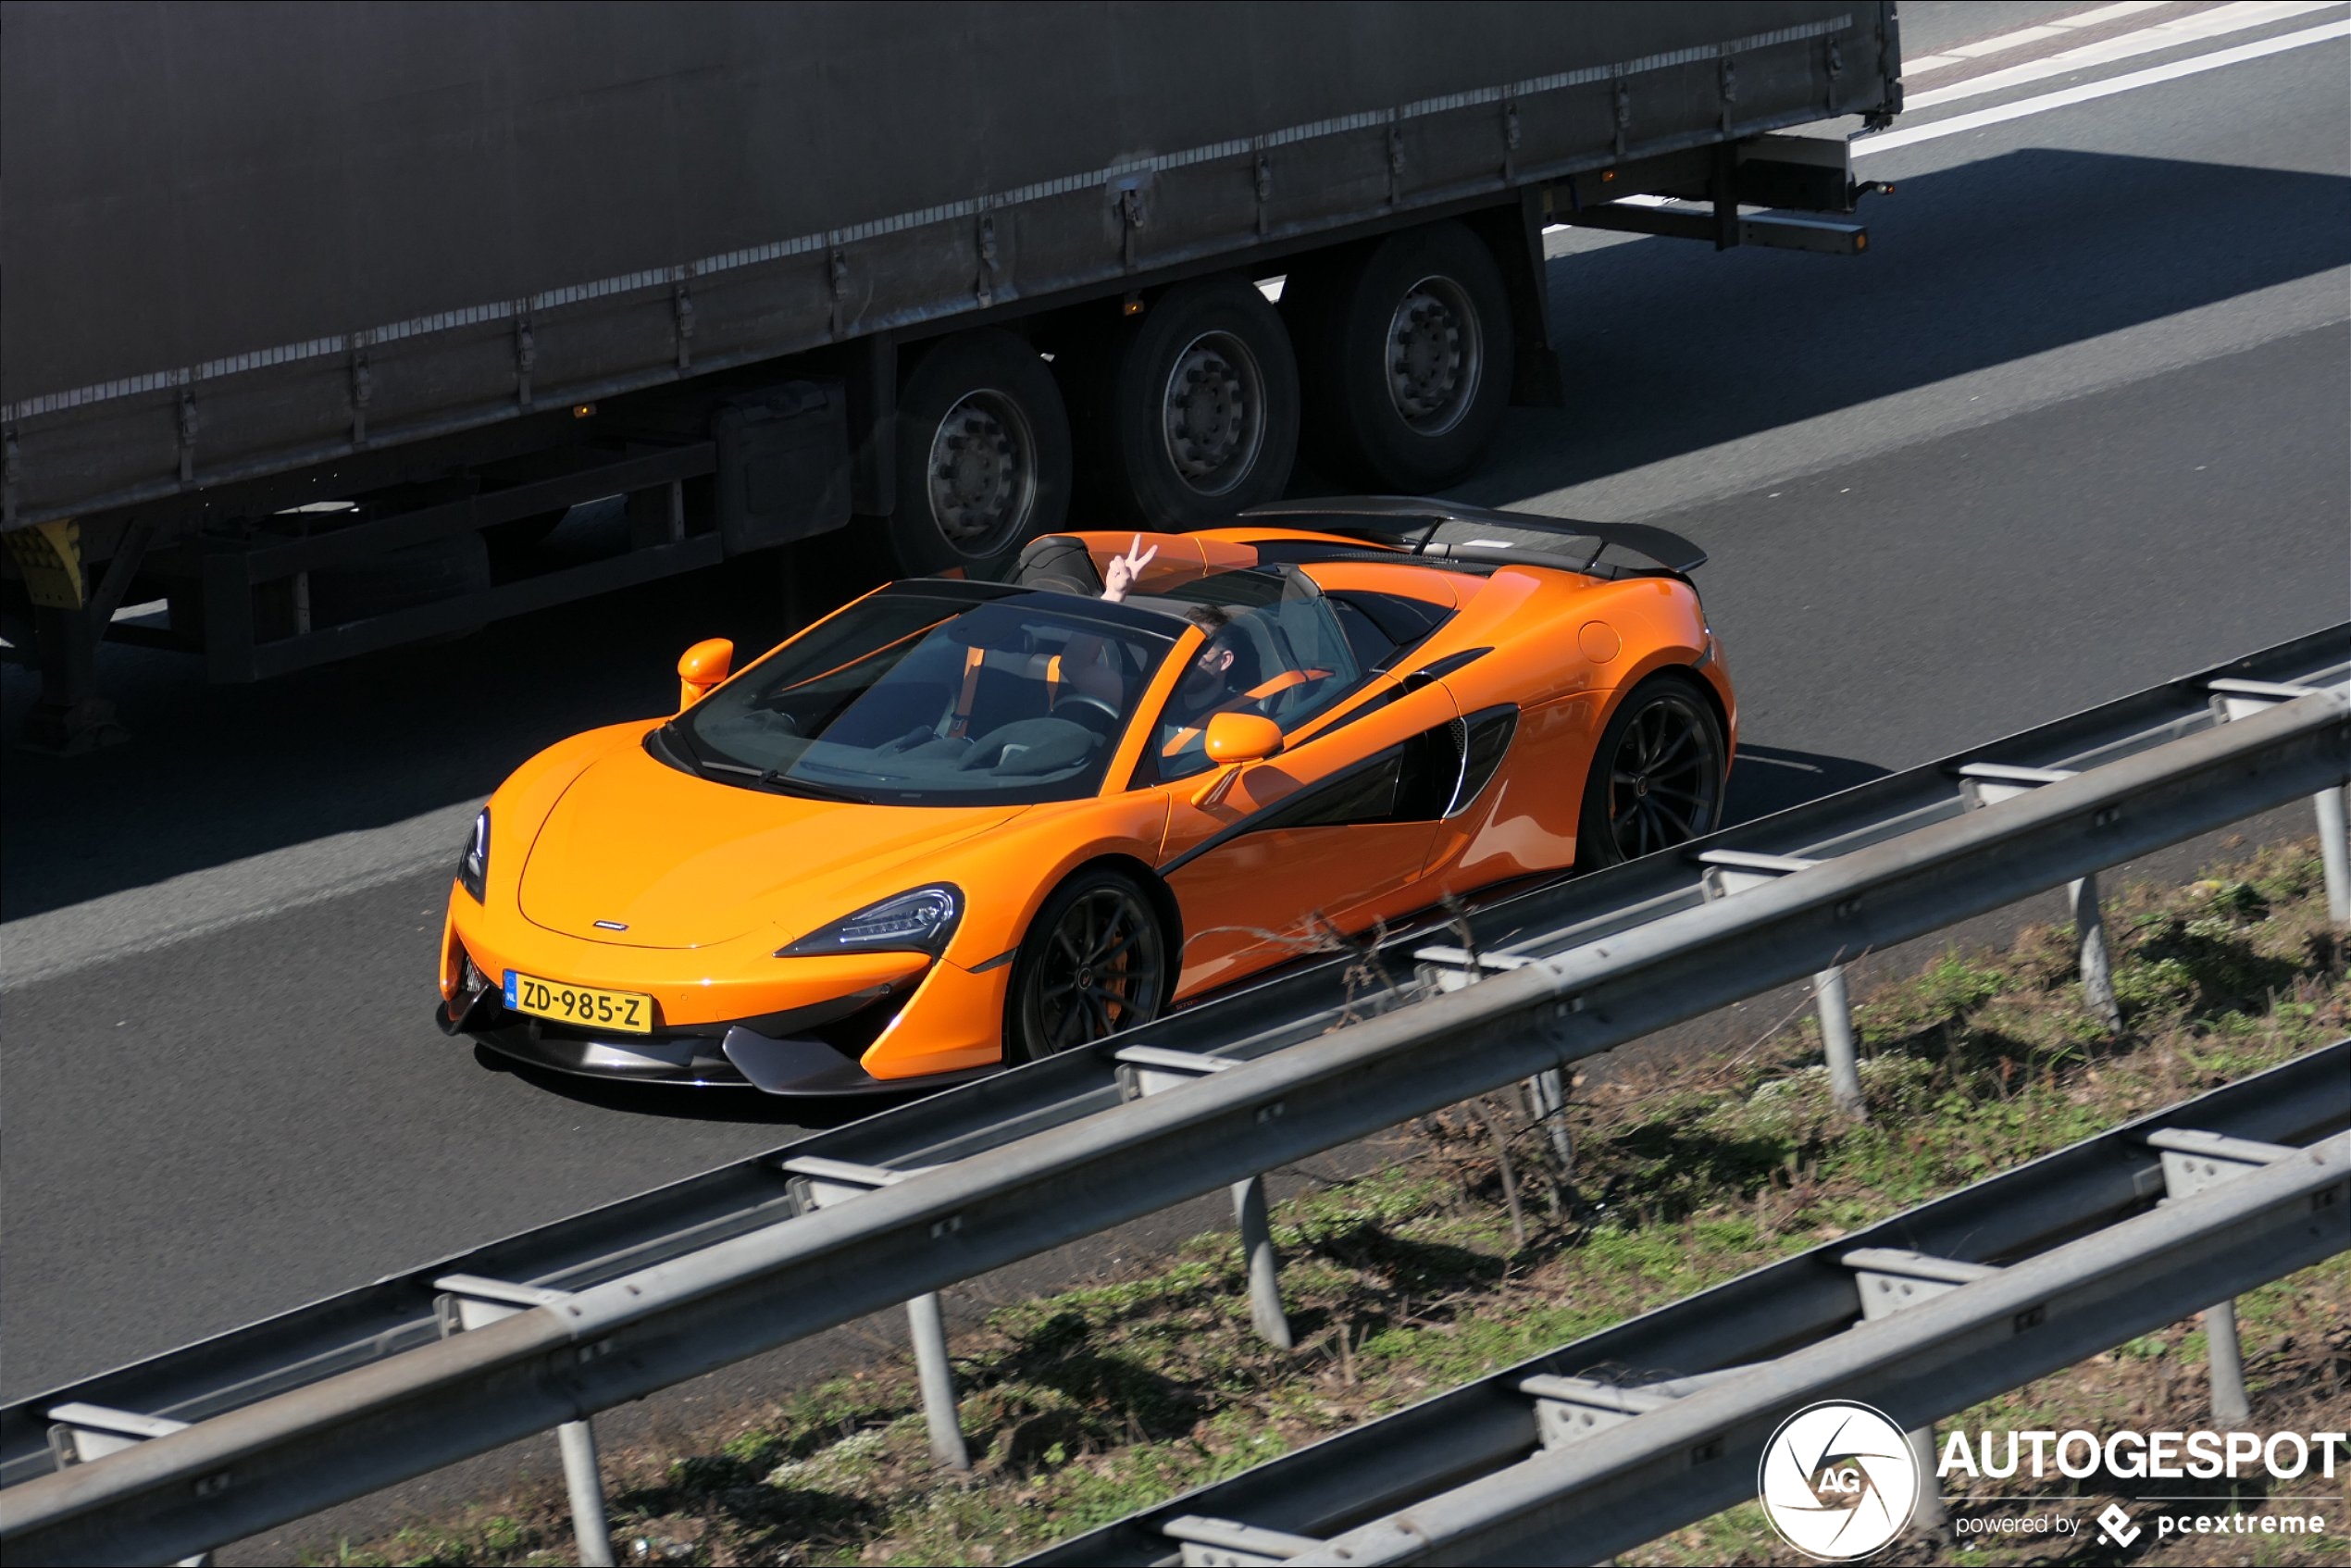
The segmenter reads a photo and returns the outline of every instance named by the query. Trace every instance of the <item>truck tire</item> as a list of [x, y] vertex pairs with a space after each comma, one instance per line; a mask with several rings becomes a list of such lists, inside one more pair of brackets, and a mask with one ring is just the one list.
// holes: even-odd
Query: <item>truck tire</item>
[[1299, 346], [1307, 455], [1340, 481], [1394, 492], [1421, 493], [1457, 481], [1476, 463], [1499, 428], [1512, 380], [1512, 330], [1501, 273], [1486, 245], [1463, 225], [1448, 221], [1399, 232], [1298, 268], [1284, 287], [1283, 314]]
[[[317, 628], [360, 620], [447, 599], [466, 598], [487, 591], [492, 586], [488, 547], [480, 532], [466, 530], [390, 550], [373, 558], [314, 571], [310, 578], [311, 622]], [[485, 617], [470, 620], [442, 635], [443, 639], [466, 635], [487, 622]]]
[[1148, 526], [1181, 528], [1216, 519], [1280, 496], [1287, 483], [1297, 453], [1299, 408], [1297, 364], [1282, 319], [1250, 281], [1226, 275], [1179, 284], [1163, 293], [1140, 316], [1122, 322], [1081, 373], [1090, 384], [1079, 405], [1091, 416], [1084, 443], [1086, 494], [1105, 510]]
[[921, 355], [902, 381], [898, 404], [896, 505], [887, 528], [894, 563], [905, 575], [932, 575], [957, 568], [969, 577], [993, 579], [1007, 570], [1029, 540], [1060, 528], [1066, 516], [1071, 481], [1071, 442], [1067, 412], [1053, 375], [1028, 343], [1009, 331], [985, 328], [943, 338]]

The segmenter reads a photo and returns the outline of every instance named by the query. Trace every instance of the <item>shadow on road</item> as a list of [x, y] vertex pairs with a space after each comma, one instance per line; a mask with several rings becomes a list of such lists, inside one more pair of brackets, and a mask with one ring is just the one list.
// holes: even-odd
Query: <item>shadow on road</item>
[[[1502, 504], [1673, 456], [2351, 263], [2350, 180], [2329, 176], [2036, 149], [1915, 178], [1869, 207], [1873, 249], [1853, 261], [1645, 239], [1555, 258], [1549, 272], [1571, 404], [1565, 414], [1518, 410], [1467, 498]], [[534, 750], [579, 728], [664, 712], [675, 702], [677, 653], [703, 636], [732, 636], [745, 653], [766, 647], [838, 592], [810, 589], [871, 573], [854, 543], [836, 539], [503, 622], [456, 644], [404, 649], [251, 687], [208, 688], [196, 661], [124, 647], [103, 650], [100, 673], [136, 738], [131, 745], [69, 762], [11, 753], [0, 820], [0, 915], [12, 920], [336, 833], [369, 829], [483, 795]], [[1735, 820], [1833, 788], [1834, 758], [1775, 764], [1760, 754], [1733, 784]], [[0, 722], [13, 738], [35, 690], [29, 673], [10, 666], [0, 679]]]
[[473, 1056], [483, 1071], [508, 1074], [534, 1088], [586, 1106], [636, 1115], [699, 1121], [772, 1125], [788, 1130], [805, 1131], [830, 1129], [922, 1097], [930, 1090], [819, 1099], [778, 1097], [747, 1088], [686, 1088], [597, 1079], [551, 1071], [503, 1058], [478, 1045]]
[[1688, 242], [1613, 239], [1578, 230], [1551, 239], [1576, 248], [1549, 263], [1554, 330], [1569, 392], [1566, 415], [1514, 413], [1507, 442], [1458, 495], [1494, 505], [1593, 480], [2351, 264], [2351, 180], [2337, 176], [2037, 148], [1905, 180], [1895, 194], [1863, 202], [1872, 239], [1867, 255], [1846, 259], [1748, 247], [1719, 255]]
[[1725, 803], [1723, 826], [1736, 826], [1886, 776], [1892, 770], [1849, 759], [1742, 743], [1735, 760]]

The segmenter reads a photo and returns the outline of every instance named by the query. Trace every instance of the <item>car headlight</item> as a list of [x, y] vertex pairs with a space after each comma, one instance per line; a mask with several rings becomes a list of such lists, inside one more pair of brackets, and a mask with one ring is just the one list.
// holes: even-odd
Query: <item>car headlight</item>
[[486, 871], [491, 841], [491, 814], [486, 806], [478, 815], [460, 858], [456, 873], [457, 881], [477, 902], [484, 902]]
[[952, 936], [964, 904], [960, 890], [952, 884], [934, 884], [905, 892], [868, 906], [777, 950], [775, 956], [801, 956], [864, 951], [914, 951], [939, 955]]

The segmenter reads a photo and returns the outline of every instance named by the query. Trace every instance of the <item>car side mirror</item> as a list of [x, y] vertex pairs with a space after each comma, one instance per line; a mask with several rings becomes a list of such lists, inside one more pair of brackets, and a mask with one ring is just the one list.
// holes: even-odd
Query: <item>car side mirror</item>
[[678, 672], [680, 681], [679, 712], [699, 701], [729, 677], [734, 648], [732, 641], [725, 639], [709, 639], [694, 644], [678, 660]]
[[1282, 751], [1284, 736], [1276, 723], [1262, 716], [1230, 713], [1213, 716], [1205, 731], [1204, 749], [1211, 761], [1218, 765], [1218, 771], [1190, 798], [1193, 806], [1203, 809], [1217, 804], [1238, 776], [1243, 765], [1270, 757]]
[[1215, 764], [1235, 765], [1263, 760], [1279, 753], [1286, 740], [1280, 727], [1269, 718], [1252, 714], [1228, 713], [1214, 715], [1206, 728], [1204, 744], [1206, 754]]

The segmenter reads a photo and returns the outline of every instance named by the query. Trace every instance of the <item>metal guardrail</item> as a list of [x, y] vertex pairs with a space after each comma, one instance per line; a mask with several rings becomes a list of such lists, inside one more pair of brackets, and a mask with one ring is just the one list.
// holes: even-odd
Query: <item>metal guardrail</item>
[[[2236, 1375], [2233, 1333], [2219, 1333], [2217, 1300], [2351, 1247], [2351, 1039], [2081, 1142], [1896, 1216], [1052, 1547], [1023, 1562], [1035, 1565], [1214, 1563], [1561, 1561], [1557, 1542], [1574, 1542], [1574, 1561], [1598, 1562], [1753, 1497], [1759, 1452], [1778, 1421], [1818, 1398], [1862, 1400], [1914, 1429], [2199, 1309], [2209, 1309], [2216, 1392]], [[1881, 1280], [1909, 1287], [1905, 1306], [1873, 1311]]]
[[[1688, 862], [1670, 856], [1489, 905], [1469, 921], [1481, 946], [1517, 943], [1536, 962], [1314, 1039], [1349, 1001], [1325, 964], [1124, 1039], [792, 1146], [790, 1154], [889, 1151], [874, 1164], [953, 1163], [783, 1224], [780, 1172], [753, 1187], [738, 1166], [504, 1245], [510, 1262], [660, 1213], [702, 1220], [574, 1266], [605, 1279], [442, 1342], [384, 1354], [377, 1343], [326, 1348], [355, 1365], [316, 1381], [278, 1369], [210, 1396], [228, 1409], [135, 1448], [0, 1492], [0, 1537], [17, 1553], [61, 1562], [171, 1557], [243, 1535], [643, 1394], [1497, 1086], [1533, 1076], [1876, 946], [1907, 939], [2289, 800], [2338, 789], [2351, 770], [2345, 698], [2322, 691], [2223, 723], [2210, 705], [2213, 679], [2286, 681], [2340, 675], [2345, 632], [2340, 628], [1982, 750], [1967, 761], [2091, 769], [1992, 809], [1966, 812], [1947, 767], [1911, 771], [1723, 835], [1699, 847], [1798, 852], [1822, 863], [1734, 898], [1708, 902]], [[1136, 1041], [1175, 1046], [1244, 1022], [1226, 1055], [1280, 1054], [1108, 1110], [1112, 1058]], [[253, 1355], [271, 1338], [267, 1324], [211, 1344]], [[124, 1407], [88, 1386], [47, 1397]], [[10, 1408], [20, 1432], [48, 1412], [27, 1400]], [[722, 1192], [760, 1201], [713, 1213], [709, 1200]], [[200, 1347], [170, 1360], [184, 1376], [205, 1362]], [[282, 1390], [244, 1401], [273, 1375]]]
[[[439, 1260], [203, 1341], [0, 1406], [0, 1488], [54, 1470], [49, 1411], [63, 1403], [83, 1403], [186, 1422], [200, 1421], [439, 1339], [437, 1280], [454, 1274], [574, 1291], [778, 1221], [794, 1213], [786, 1159], [813, 1156], [898, 1170], [959, 1159], [1120, 1103], [1116, 1054], [1132, 1042], [1242, 1061], [1326, 1032], [1356, 1008], [1381, 1001], [1351, 997], [1347, 975], [1353, 956], [1308, 963], [1244, 990], [1108, 1041], [937, 1095], [580, 1214]], [[2326, 685], [2351, 674], [2351, 623], [2345, 623], [1970, 751], [1712, 835], [1690, 849], [1820, 858], [1856, 849], [1965, 809], [1954, 778], [1970, 764], [2076, 769], [2116, 759], [2213, 725], [2216, 680]], [[1704, 901], [1703, 868], [1669, 854], [1472, 905], [1464, 915], [1474, 943], [1492, 952], [1552, 933], [1600, 935]], [[1378, 967], [1403, 977], [1430, 932], [1403, 930], [1375, 954]]]

